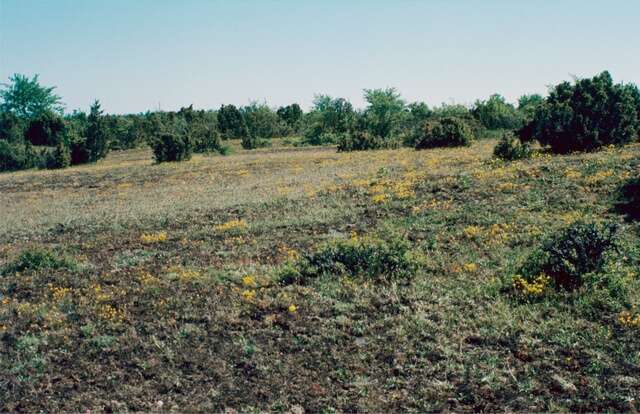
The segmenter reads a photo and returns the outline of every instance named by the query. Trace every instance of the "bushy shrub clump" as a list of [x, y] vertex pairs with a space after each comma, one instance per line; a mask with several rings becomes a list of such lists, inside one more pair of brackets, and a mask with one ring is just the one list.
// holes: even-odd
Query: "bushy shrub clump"
[[616, 210], [626, 215], [631, 220], [636, 220], [640, 219], [640, 178], [632, 178], [619, 189], [619, 199], [616, 205]]
[[248, 135], [243, 137], [241, 141], [241, 145], [243, 149], [249, 150], [254, 149], [267, 147], [271, 146], [271, 141], [268, 139], [260, 138], [254, 135]]
[[193, 151], [193, 145], [189, 135], [185, 134], [166, 133], [162, 133], [151, 142], [151, 144], [155, 159], [157, 163], [172, 161], [179, 161], [188, 160], [191, 158]]
[[597, 225], [592, 223], [576, 222], [564, 229], [559, 233], [546, 240], [541, 247], [530, 256], [521, 268], [521, 273], [525, 280], [531, 282], [543, 275], [550, 278], [555, 287], [570, 291], [582, 286], [589, 275], [601, 272], [606, 263], [608, 253], [616, 249], [618, 238], [616, 225]]
[[354, 277], [363, 277], [375, 279], [394, 280], [410, 278], [414, 275], [418, 267], [418, 262], [411, 251], [409, 242], [403, 238], [393, 237], [387, 241], [375, 238], [354, 236], [349, 239], [332, 241], [323, 245], [316, 251], [305, 254], [297, 260], [295, 264], [284, 272], [282, 279], [283, 283], [304, 283], [311, 279], [326, 276], [339, 276], [346, 275]]
[[222, 141], [220, 135], [216, 129], [210, 128], [204, 128], [198, 135], [194, 145], [194, 152], [201, 153], [222, 152]]
[[384, 138], [375, 135], [367, 131], [355, 131], [351, 133], [339, 135], [337, 148], [339, 152], [354, 151], [373, 150], [380, 149], [397, 148], [399, 145], [398, 141], [392, 137]]
[[474, 138], [472, 132], [465, 122], [459, 119], [451, 117], [446, 117], [441, 119], [432, 121], [427, 121], [424, 126], [423, 134], [415, 141], [415, 149], [423, 149], [439, 147], [446, 147], [469, 146]]
[[71, 153], [68, 147], [62, 143], [58, 143], [54, 149], [50, 149], [42, 153], [41, 158], [41, 167], [48, 169], [59, 169], [68, 167], [71, 163]]
[[523, 143], [511, 134], [504, 134], [502, 138], [495, 147], [493, 153], [495, 157], [506, 161], [510, 161], [524, 159], [530, 157], [532, 152], [530, 145], [527, 143]]
[[45, 269], [61, 269], [74, 270], [76, 267], [76, 263], [69, 258], [61, 256], [51, 251], [40, 249], [31, 249], [24, 251], [13, 261], [4, 266], [1, 270], [0, 274], [7, 274], [28, 271], [35, 271]]
[[38, 160], [38, 156], [29, 143], [23, 142], [10, 142], [6, 140], [0, 139], [0, 171], [14, 171], [36, 167]]
[[622, 145], [636, 140], [640, 128], [634, 94], [634, 85], [614, 84], [610, 74], [606, 71], [590, 79], [581, 79], [572, 84], [564, 82], [553, 88], [544, 103], [536, 108], [533, 120], [519, 130], [519, 137], [526, 142], [536, 139], [542, 146], [549, 146], [554, 153], [567, 153], [579, 151], [592, 151], [608, 145]]

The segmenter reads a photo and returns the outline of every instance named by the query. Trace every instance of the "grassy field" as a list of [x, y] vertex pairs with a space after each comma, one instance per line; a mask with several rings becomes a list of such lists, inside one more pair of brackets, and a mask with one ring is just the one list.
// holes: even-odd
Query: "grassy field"
[[[98, 164], [55, 171], [26, 171], [0, 175], [0, 288], [0, 411], [223, 411], [336, 412], [463, 411], [633, 411], [640, 407], [640, 329], [621, 322], [620, 314], [639, 302], [640, 226], [613, 211], [618, 186], [640, 171], [640, 144], [584, 155], [543, 156], [503, 165], [490, 159], [495, 140], [479, 141], [469, 148], [417, 151], [406, 149], [337, 154], [333, 148], [276, 147], [248, 152], [237, 149], [231, 156], [196, 156], [189, 162], [153, 165], [148, 149], [114, 153]], [[594, 301], [558, 293], [538, 298], [525, 298], [511, 288], [515, 269], [543, 239], [576, 220], [618, 222], [624, 248], [615, 261], [615, 269], [630, 287], [630, 299], [621, 307], [596, 306]], [[393, 235], [408, 240], [419, 267], [414, 277], [394, 280], [351, 276], [319, 277], [302, 283], [282, 284], [278, 276], [301, 256], [335, 240], [388, 239]], [[20, 253], [38, 250], [52, 252], [48, 265], [15, 267]]]

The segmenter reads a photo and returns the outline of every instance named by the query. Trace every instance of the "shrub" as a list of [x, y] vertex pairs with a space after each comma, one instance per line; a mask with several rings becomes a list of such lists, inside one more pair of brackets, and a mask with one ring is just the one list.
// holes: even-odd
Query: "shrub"
[[190, 137], [185, 134], [163, 133], [153, 140], [151, 144], [155, 159], [157, 163], [166, 162], [190, 160], [193, 150], [193, 146]]
[[271, 144], [270, 140], [266, 139], [259, 138], [254, 135], [248, 135], [242, 138], [241, 143], [242, 148], [248, 150], [266, 147], [270, 146]]
[[241, 138], [248, 135], [248, 131], [246, 122], [241, 111], [233, 105], [222, 105], [217, 114], [218, 127], [222, 135], [225, 139], [236, 138]]
[[531, 157], [531, 149], [529, 143], [523, 143], [511, 134], [504, 134], [502, 138], [495, 147], [493, 153], [495, 157], [507, 161], [519, 160]]
[[45, 112], [30, 121], [25, 132], [25, 138], [30, 141], [32, 145], [55, 146], [60, 142], [65, 132], [65, 124], [62, 117], [52, 112]]
[[30, 249], [22, 252], [14, 261], [7, 264], [0, 273], [5, 274], [28, 271], [34, 271], [46, 269], [61, 269], [74, 270], [76, 266], [75, 262], [72, 260], [50, 251], [41, 249]]
[[475, 105], [471, 112], [476, 119], [485, 127], [489, 129], [515, 129], [522, 127], [523, 117], [512, 104], [506, 102], [505, 98], [498, 94], [494, 94], [486, 101], [476, 101]]
[[37, 155], [29, 143], [20, 142], [12, 143], [2, 139], [0, 139], [0, 171], [12, 171], [26, 169], [35, 167], [38, 159]]
[[310, 279], [326, 276], [337, 276], [344, 275], [377, 279], [393, 280], [411, 278], [418, 269], [418, 262], [413, 256], [410, 249], [410, 243], [405, 239], [394, 237], [387, 241], [370, 237], [361, 238], [355, 236], [347, 240], [340, 240], [329, 242], [321, 246], [317, 251], [305, 254], [297, 260], [293, 267], [287, 270], [283, 276], [282, 281], [286, 283], [298, 282], [303, 283]]
[[415, 149], [422, 149], [438, 147], [446, 147], [469, 146], [473, 139], [473, 135], [470, 129], [465, 122], [457, 118], [450, 117], [446, 117], [439, 120], [431, 121], [427, 121], [424, 127], [424, 131], [421, 137], [419, 137], [415, 144]]
[[636, 220], [640, 219], [640, 178], [632, 178], [619, 189], [619, 200], [615, 207], [621, 213], [626, 214], [628, 219], [632, 220]]
[[356, 131], [349, 134], [344, 134], [339, 136], [337, 148], [340, 152], [352, 151], [371, 150], [390, 148], [394, 148], [398, 147], [398, 141], [393, 138], [383, 138], [366, 131]]
[[590, 79], [581, 79], [572, 84], [564, 82], [552, 89], [549, 96], [544, 103], [536, 108], [533, 120], [519, 130], [519, 136], [525, 142], [536, 139], [542, 146], [548, 146], [556, 153], [566, 153], [578, 151], [592, 151], [608, 145], [622, 145], [636, 140], [639, 126], [636, 106], [633, 93], [633, 85], [614, 84], [609, 72], [604, 72]]
[[198, 134], [198, 139], [195, 140], [194, 148], [194, 152], [199, 153], [221, 152], [222, 148], [222, 143], [219, 132], [212, 128], [203, 128], [205, 129]]
[[108, 151], [108, 133], [109, 129], [102, 111], [98, 100], [96, 100], [91, 107], [89, 115], [87, 119], [87, 126], [85, 146], [88, 153], [88, 162], [94, 162], [105, 157]]
[[592, 274], [601, 272], [606, 263], [606, 254], [617, 248], [617, 226], [613, 225], [600, 226], [592, 223], [577, 222], [564, 229], [558, 234], [546, 240], [541, 247], [529, 257], [522, 267], [520, 272], [526, 281], [533, 282], [542, 275], [549, 276], [556, 288], [572, 290], [582, 286], [587, 278]]
[[70, 151], [68, 147], [62, 143], [59, 143], [55, 148], [45, 151], [42, 155], [42, 167], [48, 169], [59, 169], [68, 167], [71, 163], [71, 155]]

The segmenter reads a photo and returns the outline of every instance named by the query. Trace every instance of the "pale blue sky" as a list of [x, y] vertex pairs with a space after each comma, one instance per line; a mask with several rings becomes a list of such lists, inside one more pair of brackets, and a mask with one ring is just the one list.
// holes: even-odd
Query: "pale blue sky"
[[246, 104], [252, 99], [265, 100], [273, 106], [297, 102], [308, 108], [315, 92], [348, 98], [357, 106], [362, 106], [362, 88], [396, 86], [408, 101], [422, 100], [431, 105], [449, 102], [469, 103], [497, 92], [514, 102], [520, 94], [546, 91], [546, 85], [577, 76], [589, 76], [608, 68], [616, 80], [640, 83], [640, 1], [630, 0], [540, 0], [536, 1], [490, 0], [407, 1], [291, 0], [273, 1], [137, 0], [0, 0], [0, 80], [5, 81], [11, 73], [40, 74], [43, 84], [56, 85], [68, 109], [87, 108], [92, 99], [99, 98], [108, 112], [138, 112], [159, 107], [168, 110], [193, 103], [197, 108], [217, 108], [221, 103]]

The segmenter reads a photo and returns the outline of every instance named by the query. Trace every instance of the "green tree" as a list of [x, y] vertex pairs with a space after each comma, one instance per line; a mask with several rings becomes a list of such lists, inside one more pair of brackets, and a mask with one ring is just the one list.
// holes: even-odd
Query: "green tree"
[[538, 107], [544, 103], [544, 98], [539, 94], [530, 94], [521, 96], [518, 101], [518, 110], [522, 115], [528, 123], [533, 118]]
[[479, 120], [483, 126], [489, 129], [515, 129], [522, 126], [522, 117], [513, 105], [506, 102], [505, 98], [498, 94], [492, 94], [487, 101], [476, 101], [474, 107], [471, 111], [475, 118]]
[[63, 118], [57, 114], [49, 111], [38, 115], [32, 118], [25, 133], [25, 138], [36, 146], [55, 146], [62, 140], [65, 130], [65, 124]]
[[606, 71], [592, 78], [575, 80], [574, 84], [563, 82], [551, 89], [549, 96], [542, 105], [537, 108], [533, 120], [518, 131], [520, 137], [525, 143], [534, 139], [544, 146], [549, 146], [555, 153], [567, 153], [575, 151], [592, 151], [607, 145], [622, 145], [636, 140], [639, 127], [638, 114], [633, 88], [628, 85], [614, 84], [611, 75]]
[[241, 111], [247, 127], [249, 136], [259, 138], [266, 138], [268, 139], [283, 135], [286, 125], [274, 111], [265, 103], [252, 102], [250, 105], [243, 107]]
[[222, 105], [217, 114], [218, 126], [219, 131], [225, 139], [236, 138], [241, 138], [248, 135], [248, 129], [243, 115], [239, 109], [233, 105]]
[[88, 162], [94, 162], [105, 157], [108, 151], [108, 128], [105, 117], [101, 108], [99, 101], [96, 99], [91, 107], [89, 115], [87, 119], [86, 143], [86, 147], [88, 151]]
[[9, 79], [9, 83], [0, 84], [0, 97], [2, 101], [0, 104], [0, 110], [11, 112], [22, 118], [32, 118], [43, 114], [47, 112], [53, 112], [62, 113], [63, 107], [60, 97], [53, 92], [56, 87], [45, 87], [40, 85], [38, 79], [38, 75], [34, 75], [30, 80], [26, 75], [14, 74]]
[[367, 128], [372, 134], [381, 138], [386, 139], [398, 132], [405, 117], [405, 103], [400, 94], [395, 88], [388, 88], [384, 89], [364, 89], [364, 98], [368, 105], [364, 112]]
[[299, 131], [303, 115], [303, 112], [300, 106], [296, 103], [283, 107], [281, 107], [277, 110], [277, 114], [283, 122], [287, 124], [292, 131]]
[[23, 139], [25, 126], [24, 121], [12, 112], [0, 111], [0, 140], [5, 140], [11, 142], [21, 142]]

